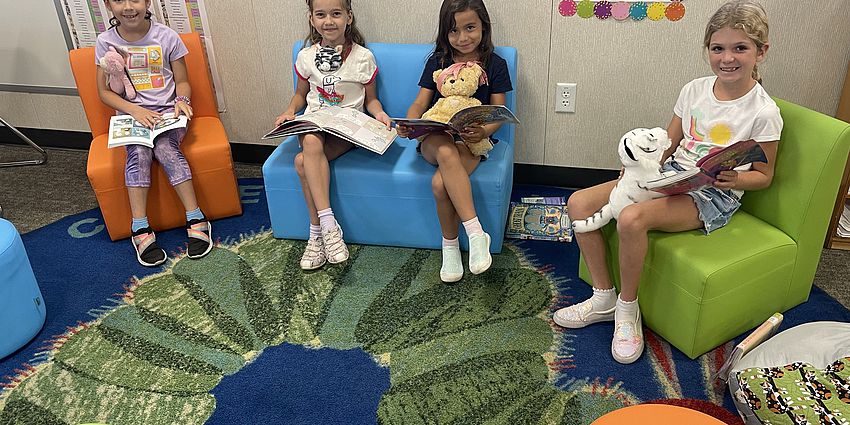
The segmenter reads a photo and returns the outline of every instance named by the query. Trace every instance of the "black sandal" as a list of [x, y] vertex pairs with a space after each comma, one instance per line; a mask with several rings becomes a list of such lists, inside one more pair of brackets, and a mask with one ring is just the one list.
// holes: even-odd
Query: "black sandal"
[[188, 237], [188, 257], [194, 259], [198, 259], [207, 255], [213, 247], [211, 231], [211, 223], [203, 219], [192, 219], [186, 225]]
[[131, 242], [135, 249], [138, 262], [142, 265], [148, 267], [155, 267], [165, 262], [167, 258], [165, 251], [157, 245], [155, 233], [149, 226], [136, 231], [132, 233]]

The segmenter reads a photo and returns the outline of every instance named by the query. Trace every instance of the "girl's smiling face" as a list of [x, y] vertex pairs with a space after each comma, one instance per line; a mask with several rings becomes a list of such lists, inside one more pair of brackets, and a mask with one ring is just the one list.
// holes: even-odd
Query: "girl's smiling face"
[[118, 20], [122, 29], [134, 30], [145, 27], [147, 20], [144, 18], [150, 5], [150, 0], [105, 0], [107, 5], [115, 18]]
[[454, 18], [455, 22], [455, 26], [449, 31], [448, 38], [449, 43], [456, 53], [454, 56], [455, 61], [477, 60], [479, 59], [477, 51], [482, 40], [483, 32], [483, 25], [481, 20], [477, 13], [471, 9], [455, 13]]
[[756, 65], [764, 60], [768, 45], [764, 45], [761, 49], [751, 40], [743, 30], [725, 27], [712, 34], [708, 49], [708, 58], [712, 71], [717, 76], [719, 81], [725, 84], [741, 84], [754, 82], [752, 76], [753, 70]]
[[349, 11], [343, 8], [343, 3], [339, 0], [314, 0], [312, 4], [312, 11], [310, 15], [310, 23], [322, 37], [324, 45], [334, 46], [344, 44], [346, 28], [352, 21], [352, 17]]

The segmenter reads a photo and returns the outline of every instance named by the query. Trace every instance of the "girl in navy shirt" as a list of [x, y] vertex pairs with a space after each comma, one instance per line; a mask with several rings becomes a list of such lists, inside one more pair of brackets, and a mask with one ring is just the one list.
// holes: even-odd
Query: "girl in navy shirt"
[[[474, 274], [482, 273], [490, 267], [492, 260], [489, 250], [490, 237], [483, 229], [478, 219], [473, 200], [469, 176], [475, 170], [482, 158], [471, 153], [467, 145], [487, 139], [498, 130], [500, 124], [470, 125], [457, 134], [442, 132], [432, 133], [422, 138], [418, 148], [425, 160], [437, 167], [432, 179], [432, 186], [442, 233], [442, 265], [439, 276], [443, 282], [455, 282], [461, 279], [464, 272], [458, 238], [459, 224], [463, 224], [469, 239], [469, 269]], [[505, 60], [493, 52], [490, 17], [482, 0], [443, 0], [439, 16], [439, 29], [434, 52], [426, 62], [420, 81], [419, 93], [407, 113], [407, 118], [420, 118], [441, 96], [432, 77], [434, 71], [446, 68], [454, 64], [472, 61], [478, 62], [486, 72], [488, 82], [478, 88], [474, 96], [484, 104], [505, 105], [506, 93], [512, 90], [509, 74]], [[408, 137], [410, 129], [400, 125], [398, 129], [399, 136]]]

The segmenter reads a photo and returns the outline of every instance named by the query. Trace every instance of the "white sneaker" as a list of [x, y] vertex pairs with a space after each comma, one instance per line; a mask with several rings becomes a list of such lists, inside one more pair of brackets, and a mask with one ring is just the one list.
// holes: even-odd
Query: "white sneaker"
[[464, 272], [461, 253], [459, 246], [444, 246], [442, 249], [442, 265], [440, 271], [440, 278], [442, 282], [451, 283], [459, 281], [463, 276]]
[[327, 259], [331, 264], [336, 264], [344, 262], [349, 258], [349, 251], [342, 237], [342, 231], [340, 227], [337, 227], [326, 232], [322, 231], [322, 237], [324, 244], [324, 248]]
[[624, 364], [629, 364], [635, 362], [642, 354], [644, 347], [644, 341], [642, 331], [642, 322], [639, 309], [638, 309], [635, 321], [624, 320], [620, 321], [615, 321], [614, 334], [612, 342], [611, 351], [614, 358], [617, 362]]
[[469, 239], [469, 268], [472, 274], [479, 274], [489, 269], [492, 263], [492, 258], [489, 251], [491, 240], [490, 236], [485, 231], [484, 233], [470, 236]]
[[316, 236], [308, 240], [305, 250], [300, 261], [300, 266], [302, 270], [314, 270], [323, 266], [327, 261], [327, 257], [325, 253], [324, 244], [323, 240], [321, 236]]
[[616, 305], [608, 310], [594, 311], [591, 299], [588, 299], [580, 303], [557, 310], [553, 315], [554, 322], [560, 326], [567, 328], [578, 329], [594, 323], [606, 321], [613, 321]]

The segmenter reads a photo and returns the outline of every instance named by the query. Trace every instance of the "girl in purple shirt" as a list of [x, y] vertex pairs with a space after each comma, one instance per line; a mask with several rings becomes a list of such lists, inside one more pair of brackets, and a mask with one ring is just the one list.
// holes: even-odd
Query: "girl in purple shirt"
[[[100, 100], [121, 114], [128, 114], [144, 126], [151, 128], [164, 119], [165, 115], [184, 115], [191, 119], [193, 114], [190, 104], [191, 93], [184, 56], [189, 52], [176, 32], [166, 26], [150, 21], [150, 0], [103, 0], [113, 16], [110, 20], [111, 27], [97, 37], [95, 58], [97, 65], [110, 46], [122, 53], [127, 61], [128, 74], [137, 94], [132, 100], [110, 91], [104, 70], [98, 65], [97, 82]], [[179, 147], [186, 132], [185, 127], [162, 133], [154, 140], [154, 148], [134, 144], [126, 146], [127, 153], [125, 176], [132, 216], [132, 241], [139, 264], [151, 267], [161, 265], [166, 259], [166, 252], [156, 244], [156, 237], [147, 219], [147, 196], [151, 183], [151, 166], [154, 158], [160, 163], [186, 210], [188, 241], [188, 257], [200, 258], [209, 253], [212, 247], [211, 226], [199, 208], [192, 184], [190, 169]]]

